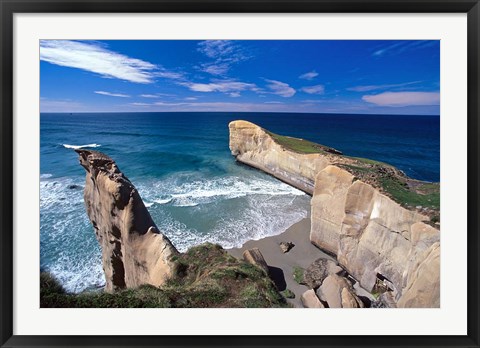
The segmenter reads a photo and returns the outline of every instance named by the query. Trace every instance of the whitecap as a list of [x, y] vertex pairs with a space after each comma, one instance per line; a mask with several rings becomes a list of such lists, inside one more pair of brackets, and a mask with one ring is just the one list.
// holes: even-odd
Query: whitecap
[[176, 180], [171, 178], [157, 182], [142, 184], [138, 186], [139, 191], [146, 200], [161, 204], [166, 204], [170, 203], [174, 206], [196, 206], [200, 204], [206, 204], [221, 200], [226, 200], [250, 196], [265, 197], [265, 199], [269, 199], [275, 196], [304, 196], [305, 193], [295, 188], [277, 180], [269, 178], [242, 178], [234, 176], [227, 177], [211, 178], [207, 179], [190, 181], [179, 184]]
[[49, 272], [61, 283], [63, 288], [68, 292], [73, 293], [78, 293], [89, 289], [102, 288], [105, 286], [105, 278], [102, 266], [101, 259], [97, 258], [88, 259], [72, 258], [72, 255], [62, 255], [62, 257], [45, 269]]
[[72, 149], [90, 148], [94, 148], [102, 146], [99, 144], [92, 143], [94, 144], [78, 145], [62, 144], [65, 148]]
[[158, 199], [154, 200], [155, 203], [162, 204], [166, 204], [172, 201], [172, 198], [169, 198], [165, 199]]

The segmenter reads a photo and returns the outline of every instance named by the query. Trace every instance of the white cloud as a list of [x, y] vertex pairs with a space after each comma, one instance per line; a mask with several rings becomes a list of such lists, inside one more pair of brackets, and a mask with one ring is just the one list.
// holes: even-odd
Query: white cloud
[[247, 60], [251, 58], [245, 51], [243, 47], [230, 40], [208, 40], [198, 43], [198, 51], [206, 55], [209, 58], [213, 60], [203, 64], [198, 68], [205, 72], [213, 75], [222, 76], [226, 74], [234, 64]]
[[291, 87], [286, 83], [274, 80], [264, 79], [270, 84], [267, 84], [267, 87], [272, 91], [271, 93], [284, 97], [291, 97], [296, 94], [296, 90], [295, 89]]
[[130, 96], [125, 94], [115, 93], [108, 92], [104, 91], [94, 91], [94, 93], [102, 95], [114, 97], [129, 98]]
[[233, 92], [228, 95], [231, 97], [239, 97], [241, 96], [240, 92]]
[[183, 73], [175, 72], [174, 72], [163, 70], [164, 71], [156, 72], [153, 74], [154, 76], [169, 79], [176, 80], [180, 80], [184, 79], [184, 77]]
[[374, 85], [367, 85], [357, 86], [348, 88], [346, 89], [350, 91], [361, 92], [366, 92], [374, 90], [392, 88], [410, 86], [408, 85], [417, 84], [423, 81], [414, 81], [412, 82], [408, 82], [396, 84], [392, 84]]
[[135, 102], [134, 103], [130, 103], [129, 105], [138, 106], [151, 106], [155, 104], [146, 103], [136, 102]]
[[198, 43], [198, 50], [210, 58], [217, 59], [223, 57], [228, 56], [238, 51], [237, 47], [233, 43], [232, 41], [228, 40], [206, 40]]
[[207, 63], [202, 65], [200, 69], [201, 70], [209, 74], [221, 76], [226, 74], [230, 68], [231, 67], [227, 64], [223, 63], [218, 64], [214, 63]]
[[199, 98], [195, 97], [185, 97], [184, 100], [191, 101], [197, 100]]
[[361, 100], [381, 106], [390, 106], [397, 107], [408, 106], [435, 105], [439, 105], [440, 101], [440, 96], [439, 92], [385, 92], [380, 94], [372, 95], [364, 95]]
[[281, 103], [275, 103], [271, 104], [267, 103], [252, 103], [230, 102], [195, 102], [193, 103], [156, 103], [157, 107], [156, 110], [163, 111], [206, 111], [210, 112], [214, 111], [237, 112], [277, 112], [288, 111], [293, 112], [298, 111], [298, 105], [289, 105]]
[[106, 78], [116, 78], [122, 80], [138, 83], [153, 83], [154, 71], [159, 67], [146, 61], [129, 57], [109, 50], [99, 44], [65, 40], [40, 40], [40, 59], [56, 65], [80, 69], [98, 74]]
[[167, 102], [157, 102], [153, 104], [159, 106], [177, 106], [188, 105], [192, 103], [179, 102], [175, 103]]
[[309, 94], [324, 94], [325, 91], [325, 87], [322, 85], [315, 85], [313, 86], [308, 86], [301, 88], [302, 91]]
[[174, 94], [162, 93], [156, 93], [154, 94], [142, 94], [138, 96], [144, 98], [157, 99], [161, 97], [172, 98], [177, 97], [178, 96]]
[[312, 80], [313, 79], [319, 75], [316, 71], [310, 71], [312, 72], [308, 72], [299, 76], [300, 79]]
[[399, 41], [392, 44], [387, 45], [379, 49], [375, 50], [372, 54], [372, 56], [380, 57], [386, 55], [394, 55], [404, 53], [404, 52], [432, 47], [439, 44], [439, 40], [408, 40], [404, 41]]
[[179, 84], [187, 87], [191, 90], [197, 92], [221, 92], [225, 93], [238, 92], [248, 90], [257, 91], [258, 87], [254, 84], [241, 82], [237, 81], [217, 81], [209, 83], [203, 83], [183, 82]]
[[215, 75], [225, 75], [228, 71], [230, 67], [228, 64], [223, 63], [217, 64], [214, 63], [210, 64], [202, 64], [202, 66], [201, 70], [210, 74]]

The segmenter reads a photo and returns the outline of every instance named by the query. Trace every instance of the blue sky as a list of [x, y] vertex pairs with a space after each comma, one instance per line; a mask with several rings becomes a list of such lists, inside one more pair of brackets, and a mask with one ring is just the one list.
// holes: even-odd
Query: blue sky
[[265, 41], [245, 40], [235, 41], [219, 40], [197, 41], [186, 40], [134, 41], [129, 40], [95, 41], [41, 40], [40, 45], [40, 112], [100, 112], [213, 111], [345, 113], [439, 115], [440, 91], [440, 41], [379, 41], [365, 40], [343, 41], [289, 41], [281, 40]]

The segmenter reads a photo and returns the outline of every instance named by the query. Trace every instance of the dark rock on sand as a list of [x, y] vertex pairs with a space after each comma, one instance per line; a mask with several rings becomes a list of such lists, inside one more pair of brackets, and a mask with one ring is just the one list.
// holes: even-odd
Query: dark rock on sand
[[269, 273], [269, 268], [262, 254], [258, 248], [251, 248], [253, 249], [245, 250], [243, 254], [243, 259], [248, 262], [260, 268], [268, 275]]
[[338, 274], [344, 272], [343, 268], [342, 268], [334, 261], [329, 259], [323, 258], [319, 258], [312, 263], [306, 270], [304, 273], [304, 278], [303, 282], [311, 289], [316, 289], [321, 286], [323, 282], [329, 275], [334, 274]]
[[292, 249], [295, 245], [294, 243], [290, 242], [285, 242], [281, 241], [279, 245], [283, 253], [286, 253]]

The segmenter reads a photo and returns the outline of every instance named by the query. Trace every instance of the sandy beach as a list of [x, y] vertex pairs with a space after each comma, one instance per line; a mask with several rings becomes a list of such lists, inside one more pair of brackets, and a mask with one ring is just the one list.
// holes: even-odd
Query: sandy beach
[[[289, 303], [296, 307], [303, 307], [300, 298], [303, 293], [308, 290], [307, 286], [301, 285], [296, 282], [293, 277], [294, 268], [299, 267], [305, 269], [316, 259], [321, 257], [332, 258], [312, 244], [309, 239], [310, 227], [310, 217], [307, 217], [289, 227], [286, 231], [278, 235], [268, 237], [258, 240], [247, 241], [241, 248], [235, 248], [226, 250], [235, 257], [241, 258], [244, 251], [255, 247], [259, 249], [263, 255], [269, 267], [270, 275], [275, 282], [280, 291], [287, 289], [291, 290], [295, 295], [295, 299], [287, 299]], [[289, 252], [283, 253], [279, 246], [281, 241], [294, 243], [295, 245]]]

